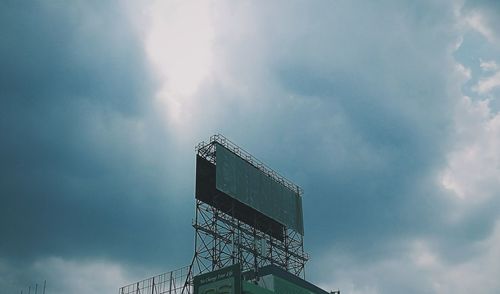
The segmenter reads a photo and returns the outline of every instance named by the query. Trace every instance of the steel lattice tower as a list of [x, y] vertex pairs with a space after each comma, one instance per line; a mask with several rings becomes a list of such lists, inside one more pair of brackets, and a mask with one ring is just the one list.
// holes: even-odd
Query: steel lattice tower
[[[304, 252], [303, 241], [303, 236], [294, 230], [284, 227], [282, 234], [283, 238], [279, 238], [264, 228], [243, 222], [234, 216], [234, 207], [224, 211], [196, 199], [196, 205], [195, 218], [193, 224], [195, 232], [195, 249], [192, 266], [193, 271], [197, 274], [208, 272], [239, 263], [244, 271], [249, 270], [256, 271], [266, 265], [273, 264], [300, 277], [305, 278], [305, 265], [309, 256]], [[299, 187], [282, 177], [249, 154], [221, 135], [215, 135], [210, 138], [210, 143], [201, 142], [196, 148], [197, 155], [215, 165], [217, 164], [216, 151], [216, 143], [220, 144], [275, 180], [302, 195], [302, 191]], [[257, 216], [255, 216], [255, 223], [257, 223]]]

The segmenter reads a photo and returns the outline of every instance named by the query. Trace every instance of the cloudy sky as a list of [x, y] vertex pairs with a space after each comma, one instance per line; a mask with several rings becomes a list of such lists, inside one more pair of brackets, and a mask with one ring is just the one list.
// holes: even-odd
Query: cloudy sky
[[497, 0], [269, 1], [7, 1], [0, 4], [0, 293], [17, 293], [47, 279], [47, 294], [116, 293], [121, 285], [189, 264], [192, 256], [193, 233], [195, 144], [220, 132], [304, 188], [305, 245], [312, 258], [307, 267], [307, 278], [328, 290], [340, 288], [343, 293], [498, 293], [500, 286], [500, 78], [500, 4]]

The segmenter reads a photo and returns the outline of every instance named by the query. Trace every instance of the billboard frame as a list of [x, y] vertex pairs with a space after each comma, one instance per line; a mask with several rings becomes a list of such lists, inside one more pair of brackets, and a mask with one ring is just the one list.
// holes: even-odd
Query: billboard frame
[[233, 142], [221, 134], [217, 134], [210, 137], [210, 141], [207, 143], [203, 141], [198, 144], [195, 148], [196, 153], [204, 158], [206, 158], [214, 164], [215, 164], [215, 149], [210, 148], [214, 143], [218, 143], [227, 149], [240, 157], [252, 165], [277, 182], [283, 185], [289, 189], [297, 192], [299, 196], [303, 197], [303, 189], [265, 164], [261, 161], [242, 148], [237, 145]]
[[264, 215], [288, 228], [295, 230], [304, 235], [302, 208], [302, 198], [299, 193], [299, 189], [297, 185], [292, 189], [271, 177], [255, 166], [250, 162], [216, 141], [215, 145], [216, 151], [216, 163], [215, 167], [216, 173], [215, 180], [215, 189], [234, 199], [243, 205], [247, 206], [257, 214]]
[[[216, 270], [239, 262], [243, 271], [251, 270], [257, 272], [259, 268], [271, 264], [275, 265], [297, 276], [305, 278], [305, 264], [309, 258], [308, 254], [304, 252], [303, 235], [288, 227], [282, 226], [282, 235], [276, 235], [272, 230], [260, 228], [257, 224], [259, 215], [254, 213], [254, 221], [246, 222], [237, 217], [239, 212], [235, 209], [235, 205], [228, 205], [224, 199], [216, 199], [221, 195], [215, 195], [215, 200], [220, 200], [225, 206], [213, 202], [199, 200], [207, 195], [197, 194], [206, 191], [197, 191], [196, 200], [196, 211], [193, 226], [195, 230], [195, 250], [192, 265], [195, 272], [199, 274]], [[223, 136], [219, 134], [211, 137], [209, 143], [202, 142], [197, 145], [196, 150], [197, 158], [201, 158], [211, 165], [216, 166], [216, 143], [221, 145], [259, 169], [279, 183], [296, 190], [299, 195], [303, 194], [302, 189], [277, 173], [256, 159], [247, 152]]]

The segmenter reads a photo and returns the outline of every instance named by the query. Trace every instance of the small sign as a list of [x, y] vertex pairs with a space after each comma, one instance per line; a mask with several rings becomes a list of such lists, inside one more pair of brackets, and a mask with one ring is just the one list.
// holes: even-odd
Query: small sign
[[241, 294], [241, 270], [239, 264], [235, 264], [215, 271], [199, 275], [194, 277], [194, 294]]

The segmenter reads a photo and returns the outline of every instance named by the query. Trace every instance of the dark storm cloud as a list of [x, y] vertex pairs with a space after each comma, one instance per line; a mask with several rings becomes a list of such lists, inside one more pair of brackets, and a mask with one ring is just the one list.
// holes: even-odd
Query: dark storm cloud
[[[212, 101], [209, 107], [219, 118], [216, 126], [232, 139], [304, 188], [305, 244], [312, 257], [308, 269], [309, 276], [328, 283], [345, 273], [353, 274], [350, 281], [360, 287], [367, 285], [383, 293], [436, 291], [428, 275], [421, 273], [412, 256], [420, 254], [414, 247], [423, 242], [448, 266], [464, 263], [480, 256], [476, 244], [490, 238], [498, 215], [490, 202], [489, 209], [478, 209], [456, 222], [450, 221], [457, 208], [453, 202], [455, 196], [441, 186], [441, 172], [446, 168], [450, 150], [456, 142], [454, 137], [457, 105], [461, 100], [461, 81], [457, 76], [457, 64], [452, 55], [460, 38], [453, 3], [429, 1], [388, 1], [373, 3], [362, 1], [330, 1], [312, 5], [245, 5], [245, 11], [255, 19], [250, 29], [238, 23], [224, 23], [215, 39], [216, 44], [226, 44], [218, 52], [229, 76], [236, 76], [244, 92], [220, 86], [216, 78], [202, 89], [196, 101]], [[199, 115], [202, 125], [213, 126], [212, 116], [205, 116]], [[241, 8], [236, 4], [227, 10], [233, 13]], [[240, 15], [228, 14], [227, 18], [245, 19]], [[396, 277], [393, 281], [387, 281], [382, 273]], [[386, 264], [396, 263], [395, 269], [385, 268]], [[238, 28], [237, 33], [228, 28]]]
[[[366, 292], [435, 292], [431, 271], [414, 265], [415, 241], [421, 241], [443, 260], [443, 267], [460, 264], [481, 253], [476, 245], [490, 236], [499, 212], [495, 200], [467, 211], [458, 222], [448, 221], [457, 208], [439, 181], [453, 144], [457, 102], [463, 97], [453, 54], [459, 38], [452, 1], [338, 1], [309, 3], [227, 3], [218, 7], [210, 45], [214, 51], [212, 72], [191, 95], [167, 97], [180, 105], [180, 118], [166, 128], [152, 100], [159, 88], [150, 74], [141, 43], [119, 2], [62, 4], [58, 2], [0, 3], [0, 194], [0, 276], [6, 271], [9, 280], [26, 280], [46, 265], [54, 278], [72, 267], [94, 270], [93, 264], [80, 261], [105, 259], [124, 264], [167, 270], [190, 261], [192, 234], [189, 224], [191, 216], [194, 167], [192, 144], [219, 131], [304, 188], [305, 249], [313, 254], [307, 274], [323, 281], [335, 281], [343, 272]], [[496, 2], [467, 2], [465, 8], [498, 11]], [[36, 269], [27, 266], [38, 260], [42, 260]], [[185, 48], [164, 52], [185, 52]]]
[[0, 135], [0, 191], [2, 204], [0, 208], [0, 257], [29, 262], [42, 256], [100, 256], [106, 258], [118, 258], [124, 262], [144, 259], [153, 263], [160, 256], [165, 257], [166, 235], [161, 233], [175, 215], [161, 199], [168, 199], [164, 187], [169, 185], [168, 174], [165, 170], [166, 160], [157, 158], [159, 149], [169, 150], [164, 131], [145, 117], [155, 116], [150, 101], [154, 85], [141, 46], [119, 2], [100, 3], [44, 1], [27, 2], [5, 1], [0, 4]]
[[[231, 112], [227, 119], [235, 119], [239, 125], [252, 120], [244, 135], [222, 123], [221, 127], [238, 142], [251, 142], [257, 135], [261, 140], [252, 144], [255, 153], [262, 152], [264, 159], [304, 186], [306, 192], [304, 202], [307, 243], [316, 253], [337, 246], [366, 261], [394, 253], [387, 248], [411, 237], [433, 234], [433, 228], [442, 226], [440, 216], [446, 204], [436, 196], [441, 193], [435, 182], [436, 171], [444, 164], [455, 100], [449, 93], [447, 72], [454, 66], [449, 56], [451, 46], [457, 37], [447, 27], [454, 21], [451, 6], [430, 2], [386, 2], [382, 5], [362, 2], [330, 1], [314, 5], [274, 5], [254, 6], [251, 13], [258, 16], [256, 34], [220, 54], [235, 61], [234, 68], [265, 73], [267, 78], [254, 86], [261, 88], [242, 100], [248, 99], [257, 106], [249, 111], [245, 103], [236, 116]], [[252, 61], [238, 60], [236, 52], [253, 47], [257, 48]], [[258, 60], [263, 68], [256, 68], [253, 60]], [[223, 91], [212, 96], [231, 96]], [[245, 80], [250, 86], [255, 81]]]

